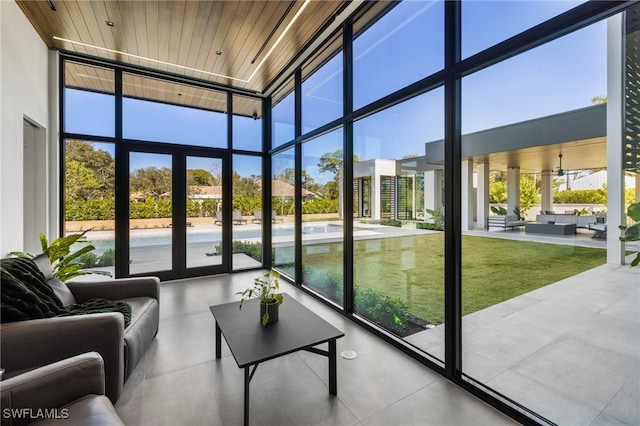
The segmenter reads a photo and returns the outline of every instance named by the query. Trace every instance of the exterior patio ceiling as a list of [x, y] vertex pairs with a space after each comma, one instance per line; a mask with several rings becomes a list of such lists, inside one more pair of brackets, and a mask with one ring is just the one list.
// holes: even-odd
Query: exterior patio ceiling
[[[520, 168], [520, 173], [531, 173], [556, 172], [559, 167], [559, 155], [562, 154], [562, 167], [565, 171], [606, 169], [607, 165], [606, 104], [593, 106], [463, 135], [462, 155], [464, 160], [473, 160], [474, 164], [488, 162], [491, 171], [503, 171], [509, 168]], [[425, 143], [425, 155], [420, 162], [424, 169], [432, 169], [444, 163], [444, 142], [439, 140]]]
[[279, 76], [317, 35], [340, 19], [334, 19], [350, 2], [340, 0], [306, 1], [148, 1], [63, 0], [32, 1], [16, 0], [48, 48], [67, 51], [199, 79], [260, 93]]

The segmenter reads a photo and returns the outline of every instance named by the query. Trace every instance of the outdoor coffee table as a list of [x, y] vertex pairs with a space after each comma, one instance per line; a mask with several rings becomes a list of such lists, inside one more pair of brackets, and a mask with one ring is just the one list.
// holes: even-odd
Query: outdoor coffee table
[[[251, 299], [244, 302], [242, 310], [239, 310], [239, 302], [209, 306], [216, 323], [216, 358], [221, 359], [221, 338], [223, 334], [239, 368], [244, 368], [244, 424], [249, 425], [249, 385], [258, 365], [262, 362], [302, 350], [329, 357], [329, 393], [337, 396], [337, 374], [336, 339], [345, 336], [342, 332], [314, 313], [290, 296], [285, 295], [283, 303], [279, 308], [279, 321], [264, 327], [260, 323], [259, 299]], [[328, 341], [328, 351], [313, 347]]]

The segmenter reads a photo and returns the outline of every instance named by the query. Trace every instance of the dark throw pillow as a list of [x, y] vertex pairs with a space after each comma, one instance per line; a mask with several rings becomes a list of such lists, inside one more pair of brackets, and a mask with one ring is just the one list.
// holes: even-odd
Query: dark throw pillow
[[55, 276], [48, 254], [45, 252], [33, 258], [33, 260], [43, 274], [48, 284], [62, 303], [63, 307], [67, 307], [76, 303], [76, 299], [66, 284]]

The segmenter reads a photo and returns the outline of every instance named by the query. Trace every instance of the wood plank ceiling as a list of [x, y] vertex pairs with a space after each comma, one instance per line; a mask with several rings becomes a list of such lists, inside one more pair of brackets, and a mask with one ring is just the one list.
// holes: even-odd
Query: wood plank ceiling
[[[319, 31], [348, 2], [335, 0], [289, 1], [159, 1], [60, 0], [40, 1], [17, 0], [19, 6], [49, 48], [79, 53], [199, 79], [260, 93], [265, 89]], [[104, 90], [109, 85], [96, 77], [96, 90]], [[281, 35], [299, 12], [299, 16], [280, 40]], [[167, 93], [173, 88], [165, 88]]]

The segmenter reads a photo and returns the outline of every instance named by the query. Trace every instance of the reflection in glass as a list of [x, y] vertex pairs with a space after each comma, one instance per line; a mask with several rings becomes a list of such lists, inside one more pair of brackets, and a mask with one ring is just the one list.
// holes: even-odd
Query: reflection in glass
[[64, 132], [71, 133], [111, 137], [115, 136], [115, 83], [113, 70], [66, 61], [64, 70], [65, 74], [64, 107]]
[[186, 254], [187, 268], [216, 265], [222, 265], [222, 192], [222, 160], [218, 158], [198, 157], [188, 156], [186, 160], [187, 195], [186, 206], [187, 225], [186, 236]]
[[223, 148], [227, 148], [227, 97], [225, 93], [124, 73], [123, 78], [123, 137], [129, 139]]
[[443, 225], [436, 212], [443, 212], [442, 196], [443, 162], [431, 162], [425, 155], [425, 142], [443, 138], [443, 92], [441, 88], [416, 97], [358, 121], [354, 123], [354, 149], [353, 166], [354, 210], [361, 219], [354, 221], [354, 308], [356, 313], [439, 359], [444, 360], [444, 238]]
[[606, 22], [602, 21], [492, 66], [490, 70], [485, 69], [465, 77], [462, 82], [463, 95], [462, 112], [463, 117], [462, 128], [464, 134], [524, 121], [586, 107], [593, 106], [592, 98], [606, 94], [607, 63], [606, 58]]
[[353, 43], [354, 56], [353, 73], [354, 109], [357, 109], [436, 72], [444, 67], [444, 38], [443, 34], [444, 10], [444, 1], [405, 1], [400, 3], [356, 38]]
[[258, 156], [233, 155], [233, 210], [236, 218], [243, 218], [239, 220], [234, 220], [233, 233], [233, 270], [261, 267], [262, 263], [262, 227], [263, 221], [261, 176], [262, 178], [262, 159]]
[[273, 97], [272, 118], [272, 146], [274, 148], [294, 139], [295, 135], [295, 124], [294, 120], [295, 112], [295, 98], [293, 88], [287, 89], [290, 84], [286, 86]]
[[302, 121], [303, 133], [305, 133], [330, 122], [340, 117], [343, 112], [343, 74], [342, 67], [343, 57], [342, 52], [339, 52], [302, 82]]
[[568, 0], [558, 1], [533, 1], [529, 0], [509, 1], [463, 0], [461, 9], [462, 21], [462, 59], [466, 58], [504, 40], [569, 10], [584, 2]]
[[272, 205], [273, 211], [278, 219], [272, 226], [273, 265], [291, 277], [295, 277], [295, 229], [294, 225], [295, 211], [295, 166], [294, 149], [291, 148], [272, 156]]
[[83, 268], [95, 268], [114, 274], [115, 264], [115, 208], [114, 187], [115, 175], [114, 144], [69, 139], [65, 141], [64, 216], [64, 223], [65, 235], [89, 230], [85, 235], [86, 242], [78, 242], [72, 252], [89, 243], [96, 247], [92, 254], [81, 257]]
[[262, 149], [262, 100], [237, 95], [233, 95], [233, 149], [240, 150], [255, 151], [260, 152]]
[[129, 271], [132, 275], [172, 269], [172, 234], [171, 230], [172, 220], [172, 155], [130, 152], [129, 191], [129, 216], [130, 220], [129, 241], [130, 256], [129, 261]]
[[302, 199], [302, 261], [303, 283], [338, 304], [343, 305], [343, 235], [341, 191], [342, 186], [343, 154], [343, 131], [340, 129], [303, 143], [302, 148]]

